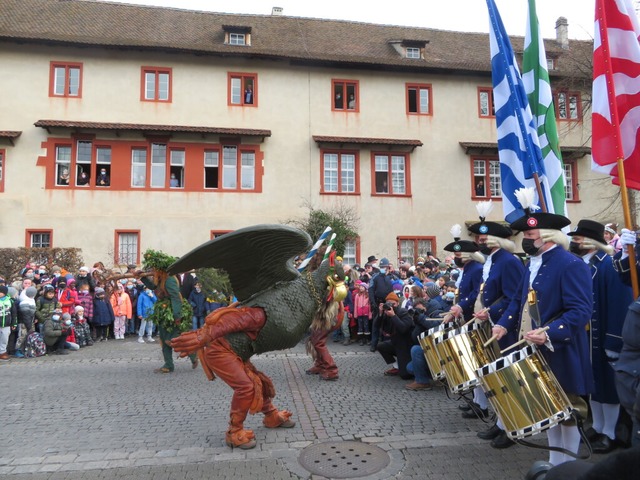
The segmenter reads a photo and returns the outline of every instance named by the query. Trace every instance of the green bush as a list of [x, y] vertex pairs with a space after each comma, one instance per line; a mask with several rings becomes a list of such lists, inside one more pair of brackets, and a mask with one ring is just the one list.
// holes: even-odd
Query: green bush
[[8, 281], [20, 276], [20, 272], [28, 263], [33, 261], [39, 265], [45, 265], [49, 271], [54, 264], [70, 272], [75, 273], [83, 264], [82, 249], [73, 247], [69, 248], [31, 248], [19, 247], [17, 248], [0, 248], [0, 275]]

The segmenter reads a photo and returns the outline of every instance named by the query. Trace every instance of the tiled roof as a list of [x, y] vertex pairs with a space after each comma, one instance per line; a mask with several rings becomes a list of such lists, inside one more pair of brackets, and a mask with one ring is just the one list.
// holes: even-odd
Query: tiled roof
[[22, 132], [20, 131], [0, 131], [0, 137], [3, 138], [7, 138], [14, 139], [20, 136]]
[[400, 146], [418, 147], [424, 145], [420, 140], [402, 139], [377, 138], [369, 137], [346, 137], [313, 135], [313, 139], [316, 143], [339, 144], [360, 144], [377, 145]]
[[[459, 142], [460, 146], [465, 150], [465, 154], [467, 154], [471, 151], [486, 151], [488, 150], [497, 152], [499, 146], [494, 142]], [[591, 153], [591, 148], [586, 146], [564, 146], [560, 146], [561, 153], [565, 156], [580, 157]]]
[[[463, 33], [442, 30], [284, 16], [227, 14], [81, 0], [2, 0], [0, 19], [0, 41], [13, 41], [146, 50], [154, 50], [283, 60], [316, 65], [341, 65], [362, 68], [416, 71], [471, 72], [490, 73], [489, 37], [484, 33]], [[591, 58], [593, 42], [570, 40], [570, 55], [554, 40], [545, 40], [545, 46], [550, 55], [557, 58], [558, 70], [551, 75], [591, 75], [574, 65], [576, 58]], [[405, 40], [426, 43], [424, 60], [403, 58], [390, 43]], [[224, 45], [224, 28], [230, 24], [251, 32], [251, 46]], [[523, 37], [511, 37], [515, 52], [522, 51]]]
[[158, 125], [148, 124], [112, 123], [100, 122], [74, 121], [58, 120], [39, 120], [33, 125], [47, 129], [52, 128], [67, 128], [72, 129], [95, 130], [136, 131], [151, 133], [155, 132], [162, 133], [190, 133], [211, 134], [241, 136], [256, 136], [267, 137], [271, 136], [271, 130], [230, 128], [195, 126]]

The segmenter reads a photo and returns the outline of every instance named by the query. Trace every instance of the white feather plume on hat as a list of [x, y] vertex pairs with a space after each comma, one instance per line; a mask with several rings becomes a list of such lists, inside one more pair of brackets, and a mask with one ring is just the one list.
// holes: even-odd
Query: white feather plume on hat
[[461, 225], [457, 224], [456, 224], [452, 226], [450, 232], [454, 239], [456, 240], [460, 239], [462, 231]]
[[490, 214], [493, 209], [493, 205], [492, 200], [487, 200], [489, 201], [482, 201], [477, 203], [476, 205], [476, 209], [481, 220], [484, 221], [486, 217]]
[[522, 187], [524, 188], [517, 189], [514, 193], [516, 197], [522, 208], [526, 211], [528, 210], [532, 212], [539, 209], [538, 205], [534, 204], [535, 194], [535, 189], [531, 187]]

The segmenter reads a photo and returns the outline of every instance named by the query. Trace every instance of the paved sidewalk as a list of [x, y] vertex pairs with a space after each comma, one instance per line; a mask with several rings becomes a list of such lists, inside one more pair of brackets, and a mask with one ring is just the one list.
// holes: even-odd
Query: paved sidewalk
[[[220, 380], [208, 382], [201, 369], [192, 370], [188, 360], [178, 360], [174, 374], [153, 374], [153, 369], [162, 365], [159, 344], [139, 344], [133, 339], [120, 341], [101, 342], [66, 356], [48, 356], [35, 359], [13, 359], [0, 363], [2, 419], [0, 430], [0, 478], [11, 480], [122, 479], [158, 480], [163, 479], [321, 479], [304, 468], [297, 459], [305, 447], [327, 441], [361, 442], [378, 447], [389, 455], [388, 465], [366, 479], [469, 479], [482, 480], [521, 479], [534, 461], [548, 458], [546, 451], [517, 446], [504, 450], [493, 450], [486, 441], [476, 438], [476, 432], [487, 427], [479, 420], [462, 420], [455, 400], [448, 398], [444, 390], [408, 391], [402, 387], [408, 382], [381, 374], [387, 368], [380, 355], [358, 345], [328, 344], [340, 369], [340, 380], [328, 383], [303, 373], [312, 363], [301, 344], [290, 350], [254, 357], [254, 365], [272, 378], [277, 391], [276, 406], [291, 410], [298, 425], [291, 429], [265, 429], [260, 415], [247, 417], [246, 427], [254, 430], [259, 445], [251, 451], [232, 450], [224, 445], [232, 390]], [[544, 434], [532, 438], [533, 442], [546, 444]]]

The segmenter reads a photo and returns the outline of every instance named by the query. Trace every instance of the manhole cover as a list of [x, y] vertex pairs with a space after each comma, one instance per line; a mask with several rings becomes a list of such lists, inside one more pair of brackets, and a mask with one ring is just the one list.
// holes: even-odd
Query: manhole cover
[[311, 445], [303, 449], [298, 459], [301, 465], [309, 472], [329, 478], [354, 478], [373, 474], [383, 469], [391, 462], [387, 453], [378, 447], [360, 442], [350, 441], [344, 442], [328, 442]]

